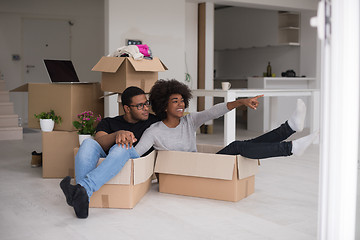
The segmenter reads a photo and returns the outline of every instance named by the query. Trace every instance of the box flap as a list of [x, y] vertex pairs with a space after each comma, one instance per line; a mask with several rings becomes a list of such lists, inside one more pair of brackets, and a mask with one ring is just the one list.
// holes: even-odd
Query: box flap
[[156, 155], [156, 151], [155, 150], [148, 154], [147, 156], [135, 159], [134, 160], [134, 185], [136, 185], [145, 182], [153, 175], [154, 169], [154, 164]]
[[10, 92], [28, 92], [29, 84], [27, 83], [28, 84], [24, 84], [14, 89], [10, 90]]
[[[105, 184], [119, 184], [130, 185], [131, 183], [131, 161], [133, 161], [131, 158], [130, 160], [126, 162], [126, 163], [120, 172], [110, 180]], [[97, 165], [98, 167], [100, 163], [106, 159], [104, 158], [100, 158]]]
[[131, 64], [134, 67], [135, 71], [143, 71], [158, 72], [167, 70], [166, 66], [161, 62], [159, 58], [155, 57], [151, 60], [147, 59], [137, 60], [132, 59], [134, 58], [127, 58], [128, 60]]
[[258, 173], [258, 161], [255, 159], [251, 159], [243, 157], [239, 155], [237, 155], [238, 177], [239, 179], [243, 179], [249, 177]]
[[219, 151], [225, 147], [216, 145], [201, 144], [197, 144], [197, 150], [198, 152], [207, 153], [212, 153], [214, 154], [218, 152]]
[[112, 93], [105, 94], [102, 96], [98, 98], [100, 99], [104, 99], [106, 97], [112, 96], [116, 94], [120, 94], [116, 92], [110, 92]]
[[155, 168], [155, 172], [159, 173], [174, 174], [178, 175], [199, 177], [208, 178], [228, 180], [232, 180], [233, 173], [236, 157], [229, 155], [222, 155], [193, 152], [165, 151], [159, 151], [156, 160]]
[[99, 61], [92, 69], [92, 71], [96, 71], [113, 73], [117, 72], [117, 71], [123, 62], [126, 58], [122, 57], [107, 57], [103, 56]]
[[160, 60], [160, 61], [163, 66], [165, 70], [169, 70], [168, 69], [164, 63]]

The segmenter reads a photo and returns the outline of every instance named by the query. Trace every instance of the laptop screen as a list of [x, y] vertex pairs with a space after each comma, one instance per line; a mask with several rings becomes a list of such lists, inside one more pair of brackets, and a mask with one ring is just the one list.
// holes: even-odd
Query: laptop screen
[[52, 60], [44, 59], [44, 62], [48, 72], [51, 82], [55, 83], [68, 82], [79, 82], [79, 80], [74, 67], [71, 61], [69, 60]]

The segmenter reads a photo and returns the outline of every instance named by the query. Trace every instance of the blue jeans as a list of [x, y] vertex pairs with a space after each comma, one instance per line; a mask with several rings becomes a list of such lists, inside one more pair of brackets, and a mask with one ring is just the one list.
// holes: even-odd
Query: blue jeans
[[[75, 168], [76, 182], [85, 188], [89, 197], [103, 185], [111, 179], [118, 174], [125, 164], [129, 159], [138, 158], [139, 156], [134, 148], [127, 149], [120, 146], [116, 144], [110, 148], [108, 155], [107, 155], [97, 141], [90, 139], [86, 139], [81, 145], [77, 154], [75, 158]], [[97, 168], [96, 166], [100, 157], [105, 159]]]
[[235, 141], [231, 143], [217, 153], [217, 154], [234, 155], [241, 155], [241, 156], [253, 159], [262, 159], [266, 158], [284, 156], [288, 156], [292, 155], [292, 142], [285, 142], [286, 139], [295, 132], [290, 127], [287, 121], [279, 127], [254, 139], [242, 141]]

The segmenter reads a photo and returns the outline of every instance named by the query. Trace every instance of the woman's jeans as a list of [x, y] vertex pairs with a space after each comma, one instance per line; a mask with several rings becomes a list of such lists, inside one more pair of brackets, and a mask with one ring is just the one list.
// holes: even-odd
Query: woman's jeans
[[[85, 188], [90, 199], [93, 192], [97, 191], [103, 185], [111, 179], [118, 174], [125, 164], [129, 159], [138, 158], [139, 156], [135, 149], [133, 147], [129, 149], [124, 148], [116, 144], [110, 148], [108, 155], [107, 155], [97, 141], [90, 139], [86, 139], [81, 145], [77, 154], [75, 158], [75, 168], [76, 182]], [[99, 158], [105, 158], [105, 160], [96, 168]]]
[[216, 154], [235, 155], [241, 155], [241, 156], [253, 159], [260, 159], [273, 157], [284, 156], [288, 156], [292, 155], [292, 142], [282, 142], [295, 132], [290, 127], [286, 121], [285, 123], [280, 126], [280, 127], [258, 137], [250, 140], [240, 141], [235, 141], [231, 143], [227, 146], [218, 152]]

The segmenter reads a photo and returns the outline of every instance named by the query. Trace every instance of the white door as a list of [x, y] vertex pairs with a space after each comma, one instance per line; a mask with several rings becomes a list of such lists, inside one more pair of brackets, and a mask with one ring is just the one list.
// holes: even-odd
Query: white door
[[359, 16], [359, 0], [353, 0], [322, 0], [319, 4], [318, 17], [311, 22], [318, 27], [319, 37], [322, 41], [322, 71], [321, 92], [322, 96], [320, 156], [319, 199], [319, 216], [318, 239], [325, 240], [355, 240], [356, 200], [358, 152], [359, 102], [359, 35], [360, 31]]
[[[49, 83], [50, 81], [44, 64], [43, 59], [71, 59], [71, 34], [69, 21], [61, 19], [42, 19], [24, 18], [22, 22], [22, 50], [23, 48], [22, 61], [23, 65], [22, 69], [23, 83]], [[28, 122], [28, 108], [27, 97], [24, 93], [22, 108], [22, 116], [23, 122]]]

